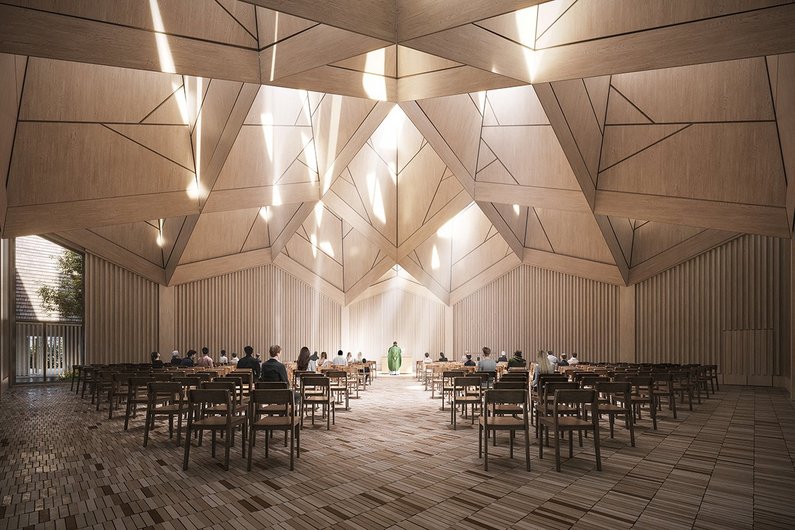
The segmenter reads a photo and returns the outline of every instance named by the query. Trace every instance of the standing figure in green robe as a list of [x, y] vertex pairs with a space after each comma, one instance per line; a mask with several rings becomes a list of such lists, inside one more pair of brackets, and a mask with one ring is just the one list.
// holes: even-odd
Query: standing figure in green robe
[[388, 367], [391, 375], [398, 375], [401, 366], [402, 360], [401, 356], [402, 352], [401, 348], [398, 346], [397, 341], [394, 341], [392, 346], [389, 348], [388, 353], [387, 359], [388, 363]]

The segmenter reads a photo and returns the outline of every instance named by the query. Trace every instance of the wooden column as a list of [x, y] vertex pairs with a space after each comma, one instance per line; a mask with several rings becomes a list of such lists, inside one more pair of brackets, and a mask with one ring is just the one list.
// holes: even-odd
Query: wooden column
[[175, 322], [175, 288], [159, 285], [158, 298], [158, 350], [161, 354], [161, 358], [165, 363], [171, 359], [170, 353], [176, 348]]
[[636, 290], [635, 285], [624, 287], [619, 287], [619, 353], [618, 357], [621, 362], [628, 362], [633, 363], [637, 360], [635, 339], [636, 331]]
[[[444, 352], [447, 358], [452, 358], [454, 338], [453, 319], [453, 307], [450, 305], [445, 305], [445, 318], [444, 341]], [[437, 360], [439, 352], [430, 352], [432, 357]]]

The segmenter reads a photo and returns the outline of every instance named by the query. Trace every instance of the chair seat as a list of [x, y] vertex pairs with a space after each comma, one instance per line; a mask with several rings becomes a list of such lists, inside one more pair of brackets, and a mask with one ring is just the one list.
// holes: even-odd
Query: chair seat
[[[551, 403], [546, 404], [540, 403], [536, 405], [537, 412], [544, 415], [551, 414], [553, 409], [553, 404]], [[563, 415], [570, 414], [575, 414], [578, 412], [578, 408], [576, 407], [565, 406], [559, 405], [558, 408], [559, 413]]]
[[292, 419], [288, 416], [265, 416], [254, 423], [255, 428], [261, 427], [280, 428], [290, 428], [291, 422], [294, 427], [300, 424], [300, 418], [296, 417]]
[[[569, 429], [584, 428], [589, 429], [593, 426], [590, 421], [570, 416], [563, 416], [558, 418], [558, 427], [561, 429]], [[543, 417], [538, 419], [543, 424], [554, 427], [554, 418], [550, 417]]]
[[330, 397], [319, 395], [306, 395], [303, 399], [303, 403], [326, 403], [330, 401]]
[[[488, 419], [488, 428], [501, 430], [504, 429], [525, 429], [525, 424], [524, 419], [511, 416], [490, 416]], [[486, 426], [486, 418], [481, 417], [479, 420], [481, 426]]]
[[499, 404], [495, 406], [495, 413], [500, 414], [523, 414], [523, 406], [518, 405]]
[[609, 403], [604, 403], [600, 402], [599, 407], [599, 413], [626, 413], [627, 411], [625, 407]]
[[272, 414], [278, 413], [283, 414], [287, 413], [287, 405], [271, 404], [266, 405], [257, 405], [257, 411], [261, 413]]
[[[206, 410], [207, 412], [227, 414], [227, 405], [217, 405], [212, 407], [208, 407]], [[238, 414], [236, 413], [241, 413], [245, 412], [247, 408], [247, 404], [238, 404], [233, 406], [233, 413]]]
[[453, 400], [454, 404], [469, 403], [480, 403], [482, 399], [478, 396], [456, 396]]
[[185, 405], [181, 406], [178, 404], [173, 404], [169, 405], [165, 405], [157, 407], [151, 410], [156, 414], [161, 414], [172, 413], [187, 412], [189, 408]]
[[[194, 421], [193, 427], [222, 428], [227, 426], [227, 418], [220, 416], [210, 416]], [[243, 416], [233, 416], [231, 422], [232, 426], [235, 426], [244, 423], [247, 419]]]

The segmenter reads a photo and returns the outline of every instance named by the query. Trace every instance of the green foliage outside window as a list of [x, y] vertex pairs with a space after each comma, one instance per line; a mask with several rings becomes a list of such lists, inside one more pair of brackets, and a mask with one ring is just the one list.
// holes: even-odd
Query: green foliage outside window
[[42, 300], [42, 305], [45, 310], [52, 313], [58, 312], [63, 319], [72, 318], [83, 319], [83, 297], [84, 286], [83, 269], [83, 258], [81, 254], [71, 251], [66, 251], [58, 259], [58, 264], [60, 275], [57, 287], [42, 286], [38, 289], [38, 293]]

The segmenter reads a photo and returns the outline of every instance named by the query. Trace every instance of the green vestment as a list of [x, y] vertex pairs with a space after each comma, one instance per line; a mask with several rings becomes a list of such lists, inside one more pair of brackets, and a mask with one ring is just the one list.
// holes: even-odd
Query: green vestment
[[402, 351], [400, 347], [396, 345], [394, 345], [388, 349], [388, 356], [387, 358], [389, 371], [394, 372], [399, 371], [402, 361], [401, 355]]

